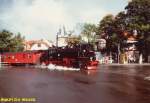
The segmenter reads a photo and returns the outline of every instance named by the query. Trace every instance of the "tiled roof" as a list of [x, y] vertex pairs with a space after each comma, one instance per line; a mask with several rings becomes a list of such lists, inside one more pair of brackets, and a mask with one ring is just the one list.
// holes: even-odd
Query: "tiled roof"
[[53, 43], [48, 41], [42, 40], [29, 40], [31, 41], [26, 41], [24, 42], [25, 46], [25, 50], [26, 48], [27, 50], [32, 48], [31, 47], [35, 44], [43, 44], [47, 46], [48, 48], [52, 46], [53, 44]]

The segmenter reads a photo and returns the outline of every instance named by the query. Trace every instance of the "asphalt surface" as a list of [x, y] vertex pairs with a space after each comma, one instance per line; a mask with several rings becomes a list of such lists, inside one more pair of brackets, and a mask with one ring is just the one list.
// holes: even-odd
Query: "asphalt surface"
[[[98, 70], [94, 71], [62, 71], [43, 69], [39, 69], [31, 67], [7, 67], [0, 69], [0, 98], [36, 98], [35, 102], [24, 102], [26, 103], [150, 103], [150, 66], [141, 66], [127, 65], [123, 66], [123, 65], [118, 66], [112, 65], [114, 66], [101, 65]], [[23, 102], [13, 102], [14, 103], [25, 103]], [[8, 102], [8, 103], [12, 103], [12, 102]], [[7, 102], [2, 102], [5, 103]]]

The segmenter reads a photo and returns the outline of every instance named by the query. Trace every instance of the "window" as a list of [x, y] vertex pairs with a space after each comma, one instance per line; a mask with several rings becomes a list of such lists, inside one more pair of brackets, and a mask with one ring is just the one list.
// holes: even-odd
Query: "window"
[[15, 59], [15, 56], [12, 56], [12, 59]]
[[25, 56], [27, 55], [23, 54], [23, 58], [27, 57]]
[[28, 58], [31, 58], [32, 57], [29, 53], [28, 56]]
[[9, 57], [8, 55], [8, 59], [11, 59], [10, 55]]
[[42, 44], [38, 43], [38, 47], [41, 47], [41, 45]]

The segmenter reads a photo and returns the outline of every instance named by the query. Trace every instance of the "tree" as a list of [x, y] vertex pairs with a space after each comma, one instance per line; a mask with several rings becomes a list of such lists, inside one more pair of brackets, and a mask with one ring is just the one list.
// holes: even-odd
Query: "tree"
[[125, 10], [126, 8], [127, 13], [126, 13], [128, 21], [128, 28], [131, 30], [137, 30], [138, 32], [138, 37], [140, 42], [139, 43], [139, 49], [142, 54], [144, 54], [146, 61], [146, 63], [148, 59], [148, 55], [150, 50], [149, 51], [150, 45], [149, 46], [150, 42], [150, 0], [133, 0], [126, 6]]
[[114, 16], [110, 14], [108, 15], [106, 15], [100, 22], [98, 28], [98, 32], [96, 33], [102, 37], [106, 38], [112, 33], [113, 27], [112, 28], [114, 21]]
[[90, 42], [94, 42], [95, 38], [94, 36], [95, 36], [97, 29], [97, 28], [95, 24], [94, 24], [87, 23], [83, 24], [81, 32], [81, 35], [86, 37], [87, 38], [87, 42], [90, 43]]
[[69, 31], [67, 35], [68, 35], [68, 37], [66, 41], [69, 46], [73, 46], [79, 44], [81, 39], [79, 36], [75, 35], [73, 35], [74, 31], [72, 30], [73, 31]]
[[132, 0], [132, 2], [131, 2], [127, 5], [125, 9], [126, 9], [127, 13], [126, 14], [129, 21], [128, 22], [129, 25], [127, 26], [133, 30], [135, 29], [139, 31], [137, 32], [139, 32], [141, 37], [139, 38], [147, 40], [145, 39], [150, 36], [150, 0]]
[[80, 37], [79, 36], [71, 35], [73, 36], [69, 36], [67, 40], [67, 44], [70, 46], [72, 46], [76, 45], [80, 43]]
[[106, 40], [107, 44], [106, 45], [106, 50], [108, 53], [113, 51], [116, 52], [117, 52], [116, 49], [117, 51], [117, 46], [120, 38], [118, 37], [117, 32], [118, 32], [116, 28], [117, 28], [118, 24], [116, 27], [116, 23], [117, 23], [114, 16], [110, 14], [108, 15], [106, 15], [100, 22], [98, 26], [97, 32], [97, 36], [98, 35], [102, 38]]
[[23, 51], [24, 49], [24, 43], [25, 37], [22, 37], [20, 33], [17, 34], [17, 36], [16, 34], [12, 40], [12, 42], [13, 46], [14, 46], [12, 51], [17, 51], [15, 52], [19, 51]]
[[114, 17], [114, 16], [110, 14], [111, 15], [106, 15], [100, 22], [98, 28], [97, 34], [100, 35], [101, 38], [105, 38], [107, 41], [107, 49], [108, 51], [112, 51], [115, 46], [119, 43], [119, 44], [123, 44], [125, 39], [127, 39], [124, 34], [126, 32], [131, 36], [133, 36], [135, 29], [138, 33], [138, 35], [136, 38], [138, 39], [139, 43], [139, 49], [140, 53], [144, 54], [146, 61], [148, 60], [147, 58], [150, 52], [150, 15], [150, 0], [132, 0], [132, 1], [128, 3], [129, 4], [125, 7], [125, 11], [122, 11], [119, 13]]
[[24, 47], [23, 43], [24, 39], [25, 38], [20, 36], [22, 35], [20, 33], [16, 35], [15, 35], [12, 33], [6, 30], [2, 30], [0, 33], [0, 51], [3, 52], [8, 52], [12, 51], [10, 52], [18, 51], [22, 51]]
[[3, 51], [1, 50], [5, 51], [9, 51], [9, 47], [11, 46], [11, 42], [12, 36], [13, 34], [6, 30], [2, 30], [4, 31], [0, 32], [0, 50]]

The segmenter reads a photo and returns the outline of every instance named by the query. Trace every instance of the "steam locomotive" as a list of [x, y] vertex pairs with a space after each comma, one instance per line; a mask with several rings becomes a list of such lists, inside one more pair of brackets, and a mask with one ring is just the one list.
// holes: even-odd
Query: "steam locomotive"
[[2, 56], [2, 61], [3, 63], [7, 63], [9, 65], [43, 65], [48, 65], [52, 64], [58, 66], [68, 67], [84, 69], [96, 69], [98, 64], [98, 61], [96, 60], [96, 56], [92, 45], [88, 44], [79, 44], [74, 46], [58, 47], [52, 47], [47, 50], [40, 51], [42, 50], [36, 51], [31, 51], [19, 52], [15, 52], [3, 53]]

